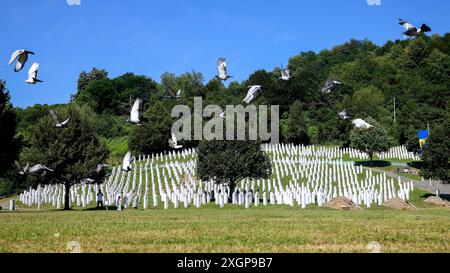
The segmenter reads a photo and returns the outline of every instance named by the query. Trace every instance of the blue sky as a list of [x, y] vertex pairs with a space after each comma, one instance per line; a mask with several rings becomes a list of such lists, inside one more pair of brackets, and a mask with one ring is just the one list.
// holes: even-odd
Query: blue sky
[[[230, 74], [240, 81], [246, 79], [248, 75], [258, 69], [271, 70], [281, 62], [287, 64], [288, 58], [304, 51], [326, 49], [354, 38], [370, 40], [382, 45], [387, 40], [401, 39], [403, 28], [396, 23], [399, 18], [404, 18], [417, 25], [427, 22], [433, 29], [433, 33], [443, 34], [450, 31], [450, 0], [382, 0], [382, 6], [369, 6], [365, 0], [286, 0], [282, 1], [242, 0], [215, 1], [211, 0], [171, 0], [167, 1], [145, 0], [81, 0], [81, 6], [69, 6], [65, 0], [15, 0], [0, 2], [0, 31], [2, 39], [0, 43], [0, 78], [6, 80], [15, 106], [24, 107], [40, 103], [65, 103], [76, 90], [76, 81], [80, 72], [95, 67], [106, 69], [112, 78], [127, 72], [148, 76], [158, 81], [162, 73], [166, 71], [178, 74], [194, 70], [204, 74], [206, 81], [214, 76], [216, 59], [222, 56], [227, 59]], [[37, 53], [31, 56], [27, 65], [20, 73], [13, 73], [13, 66], [7, 66], [11, 53], [17, 49], [28, 49]], [[34, 60], [40, 63], [39, 78], [45, 82], [34, 86], [25, 84], [28, 68]]]

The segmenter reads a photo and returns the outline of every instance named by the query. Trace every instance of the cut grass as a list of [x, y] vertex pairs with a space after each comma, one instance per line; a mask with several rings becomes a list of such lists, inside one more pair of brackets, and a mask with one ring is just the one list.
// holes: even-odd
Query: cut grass
[[368, 252], [367, 244], [373, 240], [381, 244], [383, 252], [450, 252], [450, 214], [448, 209], [438, 208], [429, 208], [413, 211], [398, 211], [386, 209], [355, 211], [338, 211], [315, 208], [304, 210], [298, 208], [276, 207], [243, 209], [232, 206], [221, 209], [211, 206], [199, 209], [157, 210], [95, 211], [54, 211], [7, 213], [0, 213], [0, 221], [2, 225], [0, 232], [0, 252], [67, 252], [67, 243], [71, 241], [80, 242], [82, 252], [233, 252]]

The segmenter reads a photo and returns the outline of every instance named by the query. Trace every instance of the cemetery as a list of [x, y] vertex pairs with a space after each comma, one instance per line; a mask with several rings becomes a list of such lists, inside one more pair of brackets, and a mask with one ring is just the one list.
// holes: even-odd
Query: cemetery
[[[449, 253], [450, 246], [450, 33], [446, 32], [450, 2], [430, 4], [374, 0], [344, 1], [292, 1], [288, 3], [239, 1], [224, 4], [212, 1], [90, 1], [73, 0], [41, 1], [23, 0], [1, 3], [4, 38], [0, 52], [0, 171], [0, 253], [234, 253], [390, 253]], [[194, 268], [196, 260], [186, 257], [179, 268]], [[214, 268], [210, 261], [199, 268]], [[371, 24], [362, 24], [362, 18], [370, 18]], [[23, 31], [31, 25], [36, 31]], [[300, 271], [304, 265], [295, 259]]]

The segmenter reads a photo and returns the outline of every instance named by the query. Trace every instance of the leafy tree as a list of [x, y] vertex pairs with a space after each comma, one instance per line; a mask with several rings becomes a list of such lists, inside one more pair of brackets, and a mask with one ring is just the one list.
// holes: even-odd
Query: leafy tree
[[87, 107], [80, 107], [73, 105], [69, 105], [56, 112], [60, 119], [72, 118], [65, 128], [56, 128], [54, 123], [51, 117], [47, 116], [41, 119], [34, 130], [31, 146], [26, 153], [27, 162], [34, 164], [43, 164], [55, 171], [53, 172], [48, 172], [42, 176], [36, 178], [40, 184], [65, 184], [65, 210], [70, 209], [69, 204], [69, 195], [71, 187], [85, 178], [95, 179], [98, 183], [104, 178], [104, 173], [96, 174], [96, 168], [99, 163], [105, 162], [108, 155], [108, 151], [106, 147], [100, 140], [95, 128], [93, 118], [93, 114]]
[[384, 97], [382, 92], [378, 88], [371, 86], [357, 90], [353, 95], [352, 106], [352, 114], [356, 116], [370, 116], [376, 119], [381, 118], [379, 117], [381, 110], [384, 103]]
[[374, 127], [370, 129], [364, 129], [354, 128], [351, 133], [350, 137], [351, 141], [351, 147], [365, 153], [370, 157], [370, 160], [372, 163], [374, 154], [388, 151], [391, 143], [386, 131], [377, 121], [370, 117], [365, 120], [370, 124], [374, 126]]
[[285, 135], [287, 141], [291, 143], [298, 144], [309, 144], [308, 127], [305, 120], [303, 108], [303, 104], [299, 101], [296, 101], [290, 108], [289, 116], [287, 120], [287, 127]]
[[419, 155], [421, 151], [421, 150], [418, 138], [418, 134], [419, 130], [411, 126], [412, 127], [409, 127], [404, 136], [405, 138], [405, 144], [406, 148], [409, 152], [413, 152], [414, 154]]
[[36, 105], [23, 109], [19, 108], [15, 108], [15, 113], [16, 111], [18, 121], [17, 132], [17, 136], [21, 138], [22, 142], [23, 148], [29, 147], [32, 135], [33, 129], [41, 118], [49, 114], [50, 105], [46, 105], [36, 104]]
[[89, 84], [95, 81], [107, 78], [108, 76], [108, 71], [101, 69], [94, 68], [89, 72], [82, 71], [77, 82], [77, 89], [78, 93], [85, 90]]
[[449, 83], [450, 77], [450, 56], [447, 55], [441, 52], [437, 49], [434, 49], [430, 54], [427, 60], [426, 59], [425, 74], [431, 83]]
[[430, 46], [425, 37], [420, 37], [418, 38], [413, 40], [409, 43], [404, 52], [403, 58], [403, 62], [407, 69], [414, 69], [424, 64], [430, 52]]
[[171, 128], [173, 123], [170, 112], [166, 106], [161, 102], [157, 102], [154, 106], [148, 109], [144, 114], [144, 118], [148, 119], [148, 122], [144, 122], [141, 126], [134, 126], [131, 131], [129, 139], [129, 149], [136, 152], [147, 154], [168, 150], [168, 140], [171, 135]]
[[13, 163], [18, 157], [20, 146], [20, 141], [15, 137], [17, 124], [16, 115], [10, 102], [10, 98], [9, 93], [6, 89], [5, 82], [0, 79], [0, 195], [9, 194], [15, 189], [12, 183], [12, 171], [14, 167]]
[[433, 129], [430, 135], [428, 142], [428, 148], [425, 149], [423, 159], [424, 166], [421, 171], [422, 176], [427, 179], [438, 179], [446, 183], [450, 183], [450, 119], [447, 119], [443, 124]]
[[89, 105], [95, 112], [100, 114], [105, 113], [112, 115], [123, 116], [128, 115], [135, 98], [142, 98], [146, 101], [155, 101], [150, 99], [156, 94], [157, 84], [151, 79], [147, 77], [134, 75], [133, 73], [127, 73], [119, 77], [113, 79], [103, 78], [92, 81], [83, 89], [78, 92], [74, 99], [74, 102], [80, 105]]
[[266, 154], [261, 151], [261, 141], [220, 141], [215, 140], [211, 141], [201, 141], [198, 148], [197, 171], [199, 177], [203, 180], [208, 180], [213, 179], [216, 183], [229, 185], [232, 193], [238, 181], [247, 178], [268, 178], [271, 174], [271, 165], [270, 160]]

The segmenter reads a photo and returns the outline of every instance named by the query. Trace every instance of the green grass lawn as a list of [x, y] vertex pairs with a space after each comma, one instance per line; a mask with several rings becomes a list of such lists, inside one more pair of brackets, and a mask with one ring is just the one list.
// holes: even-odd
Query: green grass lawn
[[448, 209], [430, 207], [412, 211], [399, 211], [383, 208], [358, 211], [338, 211], [314, 207], [304, 210], [282, 206], [245, 209], [231, 205], [223, 209], [212, 206], [199, 209], [194, 208], [173, 210], [153, 209], [149, 210], [101, 211], [35, 211], [14, 213], [0, 212], [0, 252], [67, 252], [67, 244], [71, 241], [79, 241], [82, 252], [368, 252], [367, 244], [372, 241], [377, 241], [382, 245], [382, 252], [450, 252], [450, 214]]

